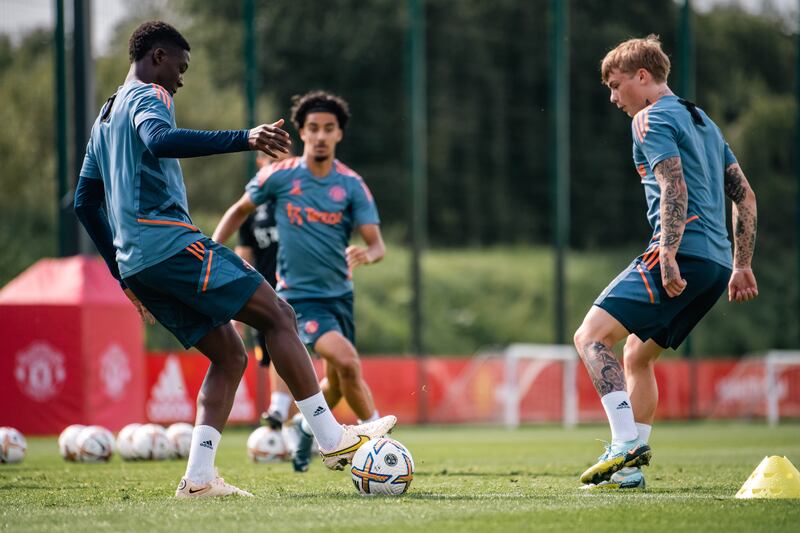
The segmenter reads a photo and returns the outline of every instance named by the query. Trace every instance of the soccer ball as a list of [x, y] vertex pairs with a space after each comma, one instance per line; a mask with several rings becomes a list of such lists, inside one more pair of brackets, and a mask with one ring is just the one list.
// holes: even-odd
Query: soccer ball
[[359, 493], [366, 496], [377, 495], [395, 496], [403, 494], [407, 491], [413, 478], [414, 470], [414, 463], [411, 454], [402, 444], [396, 440], [386, 437], [371, 440], [359, 448], [353, 457], [351, 470], [352, 480]]
[[131, 423], [122, 428], [117, 436], [116, 445], [117, 451], [122, 459], [127, 460], [134, 460], [139, 458], [133, 449], [133, 436], [135, 432], [142, 425], [138, 423]]
[[193, 430], [193, 426], [190, 424], [181, 422], [172, 424], [166, 431], [168, 438], [172, 444], [174, 456], [178, 458], [184, 458], [188, 457], [190, 448]]
[[27, 445], [25, 438], [18, 430], [10, 427], [0, 427], [0, 463], [14, 463], [21, 462], [25, 456]]
[[79, 433], [74, 441], [78, 450], [78, 457], [81, 462], [107, 462], [112, 456], [114, 449], [114, 436], [109, 430], [101, 426], [95, 425], [84, 427]]
[[278, 462], [284, 460], [288, 454], [284, 441], [280, 432], [267, 427], [260, 427], [251, 433], [247, 441], [247, 452], [248, 456], [253, 462], [262, 463]]
[[73, 424], [64, 429], [61, 433], [58, 440], [59, 451], [63, 459], [69, 461], [76, 461], [80, 460], [79, 455], [79, 450], [76, 444], [77, 435], [87, 426], [79, 424]]
[[173, 448], [171, 443], [164, 428], [157, 424], [145, 424], [136, 429], [133, 435], [132, 442], [132, 450], [136, 457], [141, 459], [158, 460], [163, 460], [169, 458], [173, 453]]

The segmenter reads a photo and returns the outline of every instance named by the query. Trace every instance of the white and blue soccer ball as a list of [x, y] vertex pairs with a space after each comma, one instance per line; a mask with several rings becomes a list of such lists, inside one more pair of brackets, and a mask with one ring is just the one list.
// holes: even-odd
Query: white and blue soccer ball
[[123, 427], [117, 435], [116, 446], [117, 451], [121, 458], [125, 460], [134, 460], [139, 459], [133, 448], [133, 437], [136, 431], [142, 425], [138, 423], [132, 423]]
[[113, 453], [115, 440], [113, 434], [107, 429], [98, 425], [92, 425], [84, 428], [78, 433], [75, 443], [78, 450], [78, 459], [82, 462], [105, 462], [109, 461]]
[[193, 425], [183, 422], [179, 422], [171, 425], [167, 428], [166, 433], [173, 449], [173, 457], [178, 458], [187, 458], [189, 454], [193, 430]]
[[25, 456], [27, 448], [26, 440], [20, 431], [10, 427], [0, 427], [0, 463], [17, 463], [22, 461]]
[[63, 459], [69, 461], [80, 461], [79, 450], [76, 442], [78, 434], [87, 426], [80, 424], [72, 424], [64, 429], [61, 433], [58, 440], [59, 452]]
[[247, 455], [254, 463], [262, 463], [279, 462], [285, 460], [288, 456], [288, 451], [281, 432], [272, 429], [268, 427], [259, 427], [251, 433], [247, 441]]
[[378, 495], [389, 496], [396, 496], [406, 493], [413, 479], [414, 469], [413, 459], [407, 448], [397, 441], [387, 437], [383, 437], [371, 440], [360, 447], [355, 454], [352, 461], [351, 474], [353, 483], [361, 495], [368, 496]]

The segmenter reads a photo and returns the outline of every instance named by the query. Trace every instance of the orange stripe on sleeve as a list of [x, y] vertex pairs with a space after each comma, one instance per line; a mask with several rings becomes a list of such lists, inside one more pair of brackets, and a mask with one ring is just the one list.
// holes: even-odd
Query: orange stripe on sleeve
[[205, 278], [202, 290], [204, 292], [206, 291], [210, 275], [211, 265], [212, 267], [213, 254], [213, 250], [209, 250], [209, 256], [208, 261]]
[[652, 291], [649, 285], [649, 283], [644, 272], [641, 267], [641, 265], [637, 265], [637, 269], [638, 269], [642, 278], [649, 295], [650, 301], [650, 303], [654, 303], [654, 296]]
[[197, 243], [193, 243], [189, 246], [202, 257], [204, 254], [205, 253], [204, 250], [197, 246]]

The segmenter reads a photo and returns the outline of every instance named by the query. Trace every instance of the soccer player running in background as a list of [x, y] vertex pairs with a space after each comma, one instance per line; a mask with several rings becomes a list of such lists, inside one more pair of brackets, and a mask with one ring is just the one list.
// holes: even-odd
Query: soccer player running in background
[[250, 266], [228, 249], [205, 237], [189, 218], [185, 187], [178, 158], [260, 149], [272, 157], [289, 150], [290, 138], [281, 128], [282, 120], [248, 130], [201, 131], [176, 129], [174, 95], [181, 86], [190, 60], [190, 45], [174, 27], [155, 20], [138, 26], [129, 41], [130, 68], [124, 84], [107, 100], [93, 126], [75, 194], [75, 212], [123, 289], [144, 320], [157, 319], [187, 347], [194, 346], [211, 361], [197, 400], [197, 415], [190, 448], [187, 470], [175, 493], [183, 498], [250, 494], [224, 482], [214, 467], [215, 454], [247, 361], [246, 349], [230, 321], [233, 317], [263, 332], [276, 367], [285, 380], [321, 446], [326, 466], [341, 470], [362, 443], [388, 432], [397, 420], [391, 416], [363, 426], [342, 426], [335, 420], [319, 388], [311, 361], [296, 332], [295, 313]]
[[[275, 202], [267, 202], [258, 206], [255, 211], [248, 216], [238, 231], [238, 243], [235, 249], [236, 254], [255, 267], [274, 290], [276, 288], [277, 256], [279, 244], [279, 235], [275, 215]], [[256, 330], [255, 335], [256, 344], [255, 349], [256, 358], [260, 366], [269, 369], [271, 395], [269, 408], [261, 416], [262, 425], [268, 426], [275, 430], [279, 430], [292, 412], [293, 399], [286, 384], [275, 371], [274, 366], [270, 364], [270, 359], [264, 335]], [[271, 158], [259, 151], [257, 163], [260, 168], [292, 156], [280, 153], [278, 158]]]
[[[321, 91], [315, 91], [294, 98], [291, 118], [304, 143], [303, 155], [266, 166], [250, 181], [243, 196], [227, 210], [214, 232], [214, 240], [224, 243], [258, 205], [267, 202], [276, 203], [276, 218], [281, 239], [278, 255], [278, 276], [277, 291], [296, 311], [301, 339], [324, 360], [326, 376], [320, 384], [329, 405], [335, 406], [343, 396], [360, 421], [369, 421], [379, 419], [371, 392], [362, 375], [360, 360], [355, 347], [352, 270], [358, 266], [371, 264], [383, 259], [385, 249], [380, 230], [377, 210], [371, 193], [361, 177], [335, 158], [336, 145], [341, 141], [350, 114], [347, 103], [337, 96]], [[308, 467], [312, 439], [305, 423], [298, 423], [301, 438], [293, 458], [294, 470], [305, 471]], [[358, 230], [367, 247], [348, 245], [353, 228]]]
[[[694, 104], [674, 95], [667, 85], [670, 63], [656, 35], [622, 42], [605, 56], [601, 67], [603, 83], [610, 89], [612, 103], [632, 118], [633, 160], [645, 191], [648, 220], [654, 233], [645, 251], [600, 294], [574, 336], [575, 345], [598, 392], [611, 426], [612, 441], [597, 462], [580, 476], [581, 483], [614, 488], [644, 487], [645, 481], [639, 467], [648, 464], [652, 453], [648, 444], [658, 400], [654, 363], [665, 348], [676, 349], [727, 288], [729, 301], [739, 302], [754, 299], [759, 292], [751, 266], [756, 237], [756, 198], [737, 161], [715, 123]], [[733, 261], [726, 226], [725, 197], [731, 198], [734, 248]], [[621, 339], [626, 339], [623, 351], [624, 371], [611, 349]]]

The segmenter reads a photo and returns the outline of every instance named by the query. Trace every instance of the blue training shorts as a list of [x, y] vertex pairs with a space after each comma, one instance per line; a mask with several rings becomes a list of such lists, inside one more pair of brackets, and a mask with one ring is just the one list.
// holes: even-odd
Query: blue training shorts
[[337, 331], [355, 345], [355, 329], [353, 305], [353, 298], [352, 293], [341, 297], [312, 299], [295, 299], [287, 300], [296, 313], [300, 338], [306, 346], [312, 349], [319, 338], [329, 331]]
[[663, 348], [678, 348], [695, 326], [715, 304], [726, 289], [732, 270], [715, 262], [699, 258], [679, 255], [677, 261], [681, 276], [688, 283], [683, 292], [675, 298], [669, 298], [661, 283], [660, 262], [651, 260], [647, 264], [640, 255], [608, 285], [594, 303], [617, 319], [626, 329], [644, 342], [651, 339]]
[[228, 322], [239, 313], [261, 283], [265, 283], [264, 278], [249, 265], [229, 249], [204, 236], [197, 241], [178, 253], [163, 261], [125, 279], [126, 284], [159, 322], [176, 336], [185, 348], [193, 346], [213, 329]]

